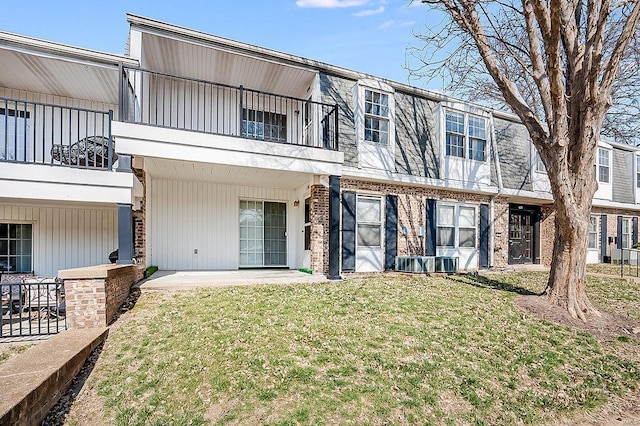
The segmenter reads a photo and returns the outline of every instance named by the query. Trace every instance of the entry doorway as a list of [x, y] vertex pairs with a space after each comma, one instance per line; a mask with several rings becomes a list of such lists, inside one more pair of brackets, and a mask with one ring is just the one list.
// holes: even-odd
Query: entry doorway
[[509, 214], [509, 241], [508, 260], [509, 264], [523, 264], [540, 263], [539, 252], [539, 232], [540, 208], [536, 206], [510, 205]]
[[260, 201], [240, 200], [240, 246], [239, 267], [243, 268], [250, 267], [287, 267], [286, 203]]

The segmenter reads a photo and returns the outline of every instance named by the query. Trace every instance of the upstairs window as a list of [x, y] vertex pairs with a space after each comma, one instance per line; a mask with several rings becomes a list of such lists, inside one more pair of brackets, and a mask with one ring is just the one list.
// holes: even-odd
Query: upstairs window
[[603, 183], [610, 183], [610, 150], [603, 148], [598, 148], [598, 153], [597, 176], [598, 182]]
[[636, 187], [640, 189], [640, 156], [636, 156]]
[[455, 111], [447, 110], [445, 117], [446, 141], [446, 155], [478, 161], [486, 161], [487, 134], [487, 120], [484, 118]]
[[287, 142], [287, 123], [286, 116], [281, 114], [270, 112], [260, 111], [248, 109], [243, 109], [242, 126], [242, 136], [244, 137], [276, 142]]
[[534, 161], [535, 171], [538, 173], [546, 173], [546, 167], [539, 154], [536, 148], [534, 146]]
[[16, 109], [0, 108], [0, 160], [21, 161], [27, 161], [27, 137], [30, 133], [30, 112], [22, 109], [20, 104], [17, 104]]
[[388, 145], [389, 135], [389, 96], [383, 93], [367, 89], [365, 89], [365, 96], [364, 111], [365, 115], [364, 126], [364, 139], [367, 141]]

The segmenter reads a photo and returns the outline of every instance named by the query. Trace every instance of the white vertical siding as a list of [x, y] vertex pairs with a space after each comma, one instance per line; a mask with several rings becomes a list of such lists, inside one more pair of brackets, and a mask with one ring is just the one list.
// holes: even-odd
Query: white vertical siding
[[[200, 181], [186, 181], [162, 179], [152, 179], [151, 190], [153, 197], [149, 199], [148, 219], [150, 224], [150, 262], [162, 269], [170, 270], [209, 269], [237, 269], [239, 254], [239, 199], [249, 199], [286, 202], [287, 206], [287, 234], [292, 237], [295, 224], [291, 214], [297, 214], [300, 209], [292, 209], [292, 201], [295, 195], [292, 190], [246, 186], [236, 186]], [[290, 267], [295, 266], [297, 239], [289, 237], [287, 242], [288, 262]], [[194, 254], [196, 248], [198, 253]]]
[[73, 207], [14, 205], [2, 204], [0, 208], [0, 222], [27, 223], [33, 223], [33, 265], [34, 273], [41, 276], [56, 276], [58, 270], [79, 267], [108, 263], [108, 254], [117, 248], [117, 210], [107, 208]]

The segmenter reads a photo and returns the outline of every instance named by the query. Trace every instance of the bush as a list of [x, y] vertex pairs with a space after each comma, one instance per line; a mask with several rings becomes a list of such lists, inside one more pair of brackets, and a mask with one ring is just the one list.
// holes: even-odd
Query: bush
[[158, 270], [158, 267], [153, 265], [146, 268], [144, 275], [145, 279], [149, 277]]

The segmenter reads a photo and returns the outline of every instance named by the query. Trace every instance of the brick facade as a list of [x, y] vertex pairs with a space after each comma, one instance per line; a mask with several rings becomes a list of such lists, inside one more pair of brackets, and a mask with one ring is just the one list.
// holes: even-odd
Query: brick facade
[[143, 188], [143, 197], [140, 203], [140, 209], [133, 211], [134, 229], [134, 256], [139, 263], [146, 264], [146, 182], [144, 170], [135, 168], [133, 170], [135, 175], [141, 183]]
[[132, 285], [143, 278], [144, 269], [143, 265], [100, 265], [92, 267], [63, 270], [59, 272], [59, 277], [64, 279], [66, 308], [66, 320], [68, 329], [77, 329], [95, 327], [103, 327], [109, 324], [128, 295]]
[[328, 273], [329, 265], [329, 247], [328, 243], [329, 235], [329, 189], [321, 185], [314, 185], [310, 187], [311, 203], [311, 269], [315, 272], [324, 273]]

